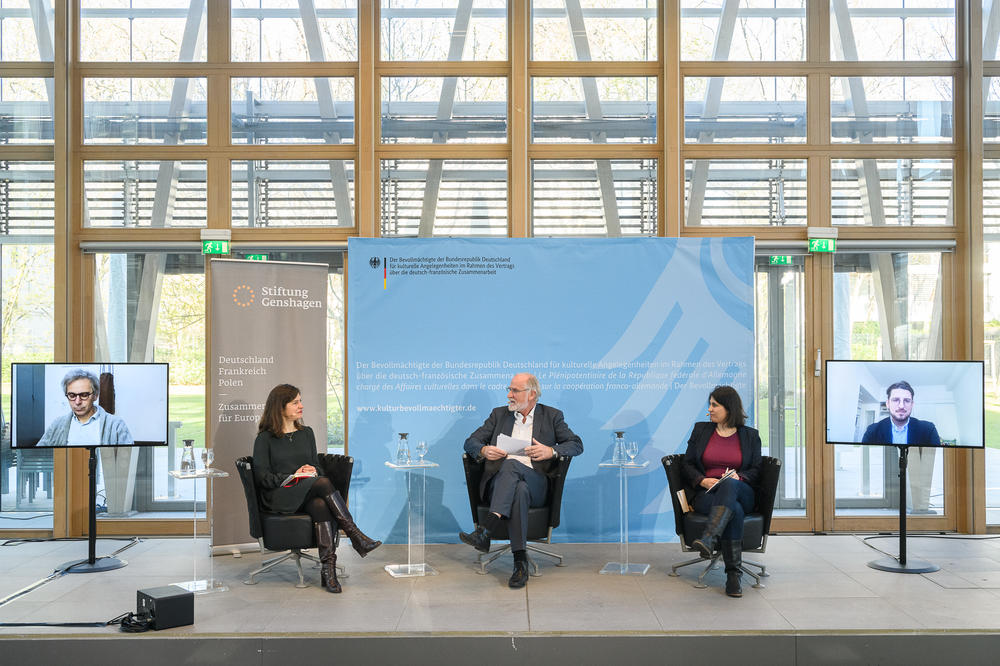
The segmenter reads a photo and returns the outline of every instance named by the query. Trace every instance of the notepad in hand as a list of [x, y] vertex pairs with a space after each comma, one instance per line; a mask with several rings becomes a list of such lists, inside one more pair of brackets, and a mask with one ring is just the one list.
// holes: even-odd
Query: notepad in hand
[[306, 478], [312, 478], [318, 475], [315, 473], [301, 473], [298, 472], [290, 474], [282, 483], [281, 486], [287, 486], [291, 484], [297, 483], [299, 479]]
[[715, 484], [706, 491], [710, 493], [721, 484], [720, 483], [726, 479], [730, 478], [734, 478], [739, 479], [739, 476], [736, 470], [731, 469], [727, 469], [725, 473], [719, 478], [719, 482]]

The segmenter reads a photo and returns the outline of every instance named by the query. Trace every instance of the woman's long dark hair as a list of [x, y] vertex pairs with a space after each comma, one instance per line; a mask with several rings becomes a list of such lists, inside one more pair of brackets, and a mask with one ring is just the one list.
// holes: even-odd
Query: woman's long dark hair
[[724, 385], [719, 385], [714, 388], [709, 397], [714, 400], [720, 405], [727, 410], [727, 421], [724, 425], [731, 427], [742, 427], [745, 423], [746, 415], [743, 408], [741, 399], [738, 393], [732, 386]]
[[[289, 384], [279, 384], [272, 389], [267, 398], [262, 415], [259, 422], [258, 432], [268, 431], [275, 437], [281, 438], [284, 433], [284, 424], [283, 411], [286, 405], [295, 400], [301, 393], [297, 387]], [[295, 421], [296, 430], [304, 428], [301, 419]]]

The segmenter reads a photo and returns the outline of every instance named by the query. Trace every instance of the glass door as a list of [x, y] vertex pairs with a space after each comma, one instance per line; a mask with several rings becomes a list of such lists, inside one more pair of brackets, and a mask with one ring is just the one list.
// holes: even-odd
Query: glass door
[[[930, 360], [942, 358], [942, 257], [940, 252], [839, 252], [834, 256], [833, 311], [834, 358], [873, 360]], [[849, 522], [856, 517], [882, 517], [890, 519], [898, 515], [901, 496], [898, 479], [899, 450], [894, 447], [849, 445], [836, 445], [833, 459], [835, 520], [848, 529], [864, 526]], [[946, 507], [945, 454], [936, 448], [915, 448], [910, 449], [905, 496], [907, 513], [914, 516], [944, 516]], [[886, 416], [886, 394], [859, 396], [865, 420], [870, 424]], [[914, 410], [918, 409], [920, 396], [918, 388], [914, 395]]]

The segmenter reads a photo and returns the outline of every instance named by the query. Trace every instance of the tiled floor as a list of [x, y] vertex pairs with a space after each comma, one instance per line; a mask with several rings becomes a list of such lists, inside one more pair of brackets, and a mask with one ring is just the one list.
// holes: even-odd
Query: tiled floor
[[[935, 539], [911, 536], [907, 555], [940, 564], [941, 571], [923, 575], [893, 574], [870, 569], [865, 563], [880, 556], [854, 535], [770, 537], [767, 554], [753, 556], [768, 565], [766, 588], [754, 589], [746, 577], [744, 598], [728, 599], [721, 590], [722, 572], [710, 573], [707, 590], [692, 587], [699, 567], [686, 567], [679, 578], [668, 576], [670, 564], [691, 558], [675, 544], [633, 544], [630, 560], [653, 565], [644, 577], [601, 576], [597, 572], [606, 561], [619, 559], [617, 544], [560, 544], [552, 547], [566, 556], [566, 566], [559, 569], [540, 557], [541, 574], [522, 591], [506, 588], [511, 560], [503, 557], [485, 577], [473, 571], [474, 551], [464, 545], [429, 545], [426, 558], [441, 574], [424, 578], [393, 579], [382, 570], [385, 563], [406, 561], [406, 546], [383, 546], [362, 561], [344, 544], [339, 558], [349, 571], [342, 595], [330, 595], [318, 587], [318, 570], [307, 567], [308, 589], [297, 589], [294, 565], [286, 563], [251, 587], [241, 582], [264, 558], [258, 553], [213, 558], [214, 574], [229, 583], [230, 591], [195, 597], [195, 624], [159, 633], [179, 635], [330, 633], [508, 632], [513, 634], [595, 632], [613, 634], [699, 631], [709, 626], [721, 631], [787, 633], [833, 630], [853, 632], [942, 629], [1000, 630], [1000, 540], [980, 537]], [[65, 575], [0, 606], [0, 622], [98, 622], [135, 609], [136, 590], [191, 579], [196, 549], [199, 578], [208, 570], [207, 544], [186, 539], [144, 539], [121, 555], [129, 565], [106, 573]], [[0, 548], [0, 599], [44, 577], [62, 563], [86, 556], [86, 542], [45, 542]], [[115, 627], [85, 629], [0, 627], [1, 635], [118, 633]], [[124, 542], [100, 541], [97, 554], [110, 553]], [[893, 539], [875, 541], [879, 548], [892, 552], [898, 543]]]

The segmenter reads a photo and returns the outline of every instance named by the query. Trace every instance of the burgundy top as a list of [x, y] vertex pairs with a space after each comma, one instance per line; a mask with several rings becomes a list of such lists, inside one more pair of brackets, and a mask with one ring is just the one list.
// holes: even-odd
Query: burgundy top
[[702, 456], [702, 463], [705, 469], [705, 477], [720, 478], [725, 472], [726, 468], [739, 469], [742, 463], [742, 456], [738, 431], [727, 437], [723, 437], [715, 430], [711, 436]]

